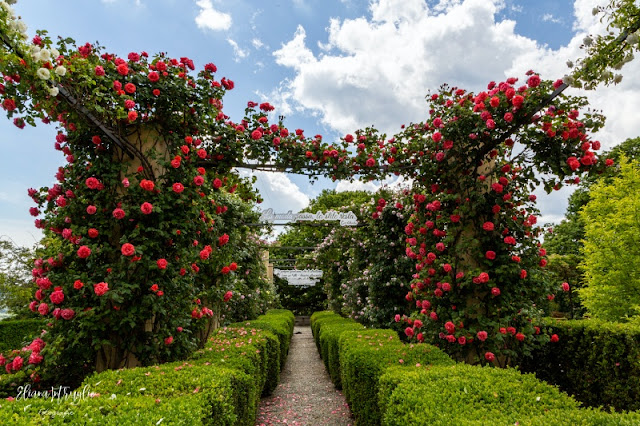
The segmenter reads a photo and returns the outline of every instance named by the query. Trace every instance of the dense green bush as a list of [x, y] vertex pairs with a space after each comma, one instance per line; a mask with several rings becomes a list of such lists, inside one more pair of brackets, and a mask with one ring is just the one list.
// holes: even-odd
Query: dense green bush
[[282, 363], [281, 348], [288, 348], [293, 328], [294, 319], [291, 312], [279, 310], [266, 313], [255, 321], [219, 329], [207, 342], [204, 348], [196, 352], [190, 360], [125, 370], [110, 370], [89, 376], [75, 392], [82, 397], [57, 400], [49, 398], [36, 398], [25, 400], [7, 401], [0, 405], [0, 419], [11, 419], [11, 424], [61, 424], [67, 422], [74, 424], [97, 422], [101, 424], [158, 424], [163, 421], [168, 424], [253, 425], [256, 418], [257, 406], [261, 395], [270, 392], [276, 386]]
[[379, 424], [382, 414], [378, 403], [379, 379], [390, 366], [410, 366], [453, 365], [454, 361], [447, 355], [439, 349], [427, 344], [415, 345], [408, 345], [401, 342], [398, 338], [396, 333], [390, 330], [378, 330], [374, 329], [363, 331], [346, 331], [340, 337], [340, 363], [344, 393], [358, 424], [363, 425], [370, 425]]
[[33, 338], [39, 336], [42, 330], [46, 327], [46, 323], [38, 319], [36, 320], [10, 320], [0, 321], [0, 353], [15, 349], [19, 349], [33, 340]]
[[521, 363], [522, 370], [535, 373], [539, 378], [556, 385], [587, 405], [596, 407], [601, 405], [626, 410], [640, 410], [640, 325], [615, 323], [591, 319], [569, 321], [549, 320], [552, 329], [559, 337], [559, 341], [541, 348], [533, 353], [533, 357]]
[[410, 425], [514, 425], [563, 425], [574, 424], [627, 425], [638, 424], [640, 417], [637, 413], [626, 415], [610, 414], [594, 410], [579, 409], [579, 403], [556, 388], [538, 380], [532, 375], [522, 374], [515, 370], [457, 364], [453, 366], [435, 366], [428, 368], [390, 368], [380, 379], [380, 406], [385, 408], [382, 424], [391, 426]]

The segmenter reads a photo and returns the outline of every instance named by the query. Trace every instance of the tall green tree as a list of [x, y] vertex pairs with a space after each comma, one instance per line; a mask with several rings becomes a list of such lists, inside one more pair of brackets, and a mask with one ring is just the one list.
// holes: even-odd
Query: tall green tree
[[629, 161], [622, 157], [620, 174], [609, 182], [603, 181], [593, 186], [590, 193], [590, 201], [583, 209], [580, 214], [585, 226], [584, 259], [581, 266], [585, 273], [585, 285], [580, 291], [583, 303], [592, 316], [608, 320], [623, 320], [640, 315], [640, 228], [640, 163], [636, 161]]

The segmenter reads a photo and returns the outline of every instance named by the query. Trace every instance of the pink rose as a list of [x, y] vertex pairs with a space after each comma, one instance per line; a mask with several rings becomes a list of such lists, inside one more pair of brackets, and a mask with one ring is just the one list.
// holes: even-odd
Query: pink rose
[[147, 215], [152, 213], [152, 211], [153, 207], [151, 203], [147, 202], [146, 202], [141, 205], [141, 209], [142, 213]]
[[89, 257], [91, 254], [91, 249], [87, 246], [84, 245], [80, 247], [77, 252], [78, 257], [85, 259]]

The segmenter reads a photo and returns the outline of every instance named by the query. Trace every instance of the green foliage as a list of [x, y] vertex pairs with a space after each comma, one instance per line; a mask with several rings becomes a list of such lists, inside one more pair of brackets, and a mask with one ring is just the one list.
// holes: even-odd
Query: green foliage
[[[331, 232], [343, 232], [342, 227], [336, 222], [325, 223], [305, 222], [301, 224], [292, 224], [287, 231], [279, 235], [277, 242], [271, 249], [270, 254], [273, 259], [298, 259], [294, 262], [298, 268], [311, 268], [316, 269], [319, 265], [305, 251], [280, 249], [277, 247], [315, 247], [321, 244]], [[327, 296], [321, 284], [326, 282], [328, 278], [323, 278], [319, 285], [304, 288], [289, 285], [283, 280], [276, 277], [275, 280], [283, 307], [290, 309], [298, 315], [309, 315], [325, 307]], [[302, 210], [301, 213], [327, 212], [331, 210], [342, 212], [352, 211], [357, 214], [361, 205], [370, 200], [371, 194], [364, 191], [348, 191], [340, 192], [324, 189], [322, 193], [312, 200], [309, 206]], [[279, 267], [280, 263], [274, 266]]]
[[587, 311], [594, 317], [615, 321], [624, 320], [640, 314], [640, 270], [636, 267], [640, 262], [640, 162], [627, 162], [624, 158], [621, 163], [620, 175], [612, 179], [611, 183], [602, 182], [592, 187], [590, 195], [591, 200], [580, 213], [585, 226], [584, 260], [582, 266], [585, 273], [585, 285], [579, 292]]
[[371, 327], [395, 327], [394, 315], [406, 311], [406, 303], [405, 296], [412, 277], [414, 265], [405, 253], [405, 233], [406, 220], [412, 210], [412, 202], [405, 191], [383, 189], [369, 196], [368, 200], [354, 209], [362, 226], [357, 228], [335, 228], [327, 237], [315, 253], [315, 260], [324, 270], [324, 286], [328, 295], [330, 308]]
[[18, 246], [8, 239], [0, 238], [0, 311], [7, 309], [12, 314], [21, 317], [29, 317], [35, 315], [26, 308], [31, 300], [33, 287], [31, 280], [31, 270], [32, 260], [35, 256], [34, 251], [23, 247]]
[[31, 320], [8, 320], [0, 321], [0, 353], [8, 351], [15, 349], [19, 349], [28, 344], [36, 337], [40, 336], [42, 330], [46, 328], [46, 323], [40, 319], [35, 319]]
[[[287, 346], [281, 339], [290, 340], [294, 317], [291, 312], [279, 310], [265, 314], [251, 326], [225, 327], [218, 330], [203, 349], [197, 352], [191, 360], [123, 370], [110, 370], [87, 377], [75, 392], [76, 400], [71, 391], [66, 399], [36, 398], [28, 400], [6, 401], [0, 405], [0, 419], [12, 419], [12, 424], [61, 424], [65, 422], [82, 423], [96, 419], [98, 414], [106, 416], [99, 424], [131, 424], [155, 424], [162, 420], [168, 424], [255, 425], [257, 405], [265, 389], [275, 385], [269, 381], [273, 379], [270, 369], [274, 367], [280, 372], [280, 347]], [[21, 371], [15, 375], [1, 377], [19, 378]], [[277, 331], [277, 336], [267, 329]]]
[[569, 321], [549, 321], [552, 331], [559, 336], [559, 341], [536, 350], [530, 360], [526, 360], [520, 365], [525, 371], [534, 372], [541, 379], [558, 386], [586, 405], [596, 407], [600, 406], [611, 407], [621, 410], [640, 410], [640, 325], [616, 323], [593, 319]]

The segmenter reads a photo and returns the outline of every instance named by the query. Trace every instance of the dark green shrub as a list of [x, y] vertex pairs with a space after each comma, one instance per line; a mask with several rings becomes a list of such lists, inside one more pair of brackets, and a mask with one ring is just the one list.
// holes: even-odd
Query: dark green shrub
[[40, 336], [42, 330], [46, 328], [46, 322], [44, 322], [40, 319], [36, 319], [32, 320], [10, 320], [0, 321], [0, 353], [16, 349], [20, 349], [33, 340], [33, 338]]
[[559, 387], [586, 405], [596, 407], [600, 406], [613, 407], [619, 410], [640, 410], [640, 326], [591, 319], [566, 321], [548, 320], [553, 332], [559, 336], [559, 342], [552, 342], [533, 353], [532, 358], [521, 363], [521, 367], [524, 371], [536, 373], [537, 377]]

